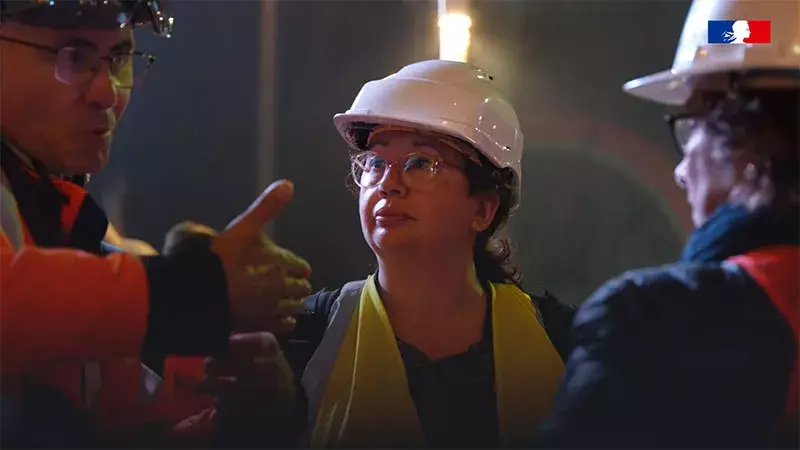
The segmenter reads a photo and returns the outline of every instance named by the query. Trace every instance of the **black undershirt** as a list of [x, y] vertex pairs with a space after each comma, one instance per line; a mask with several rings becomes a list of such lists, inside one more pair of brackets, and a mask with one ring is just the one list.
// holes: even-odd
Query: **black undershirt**
[[487, 304], [482, 341], [471, 346], [464, 352], [433, 361], [417, 348], [398, 339], [398, 345], [406, 371], [410, 393], [416, 406], [421, 427], [428, 447], [446, 448], [455, 447], [482, 448], [499, 446], [499, 439], [496, 396], [494, 378], [491, 294], [487, 298]]

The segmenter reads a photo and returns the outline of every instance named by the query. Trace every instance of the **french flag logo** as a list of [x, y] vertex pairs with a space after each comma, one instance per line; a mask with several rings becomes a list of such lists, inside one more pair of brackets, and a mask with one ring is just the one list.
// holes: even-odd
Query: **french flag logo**
[[710, 20], [708, 23], [708, 44], [767, 44], [771, 43], [771, 22], [768, 20]]

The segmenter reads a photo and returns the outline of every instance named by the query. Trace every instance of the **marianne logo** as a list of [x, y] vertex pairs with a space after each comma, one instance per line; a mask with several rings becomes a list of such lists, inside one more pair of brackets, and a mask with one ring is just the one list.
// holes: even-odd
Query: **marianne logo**
[[768, 20], [710, 20], [708, 23], [708, 44], [767, 44], [771, 43], [771, 22]]

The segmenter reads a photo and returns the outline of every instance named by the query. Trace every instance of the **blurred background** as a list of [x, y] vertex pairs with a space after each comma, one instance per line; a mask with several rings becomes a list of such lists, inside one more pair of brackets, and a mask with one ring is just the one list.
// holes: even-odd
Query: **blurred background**
[[324, 1], [252, 1], [171, 1], [176, 33], [170, 41], [153, 38], [144, 30], [137, 36], [140, 48], [157, 56], [144, 85], [138, 88], [115, 140], [111, 165], [90, 183], [90, 190], [108, 210], [110, 220], [127, 236], [143, 239], [160, 248], [167, 228], [184, 219], [201, 222], [219, 229], [243, 209], [275, 178], [284, 177], [296, 182], [295, 200], [270, 230], [275, 239], [312, 263], [314, 288], [335, 288], [374, 271], [375, 261], [361, 234], [355, 197], [344, 187], [349, 171], [347, 149], [333, 126], [332, 115], [347, 110], [364, 82], [383, 77], [412, 62], [460, 53], [466, 28], [439, 26], [454, 14], [468, 14], [470, 20], [468, 61], [488, 71], [517, 108], [526, 140], [522, 203], [507, 231], [514, 242], [526, 289], [536, 293], [545, 288], [567, 303], [579, 304], [608, 278], [628, 269], [667, 262], [677, 258], [691, 227], [683, 193], [672, 182], [672, 168], [679, 161], [662, 118], [664, 109], [623, 95], [621, 87], [624, 81], [670, 67], [689, 0], [452, 0], [447, 3], [420, 0]]

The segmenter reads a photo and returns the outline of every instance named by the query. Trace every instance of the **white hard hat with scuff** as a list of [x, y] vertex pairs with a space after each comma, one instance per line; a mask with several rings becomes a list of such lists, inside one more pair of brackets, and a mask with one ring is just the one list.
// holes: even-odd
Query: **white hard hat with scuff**
[[354, 126], [394, 125], [437, 132], [460, 139], [472, 145], [495, 166], [502, 169], [509, 168], [513, 173], [512, 187], [514, 207], [519, 202], [522, 170], [523, 134], [514, 108], [498, 90], [486, 72], [469, 64], [442, 60], [430, 60], [412, 64], [385, 78], [368, 82], [362, 88], [350, 108], [346, 112], [334, 115], [334, 122], [340, 134], [353, 147], [359, 147], [351, 132]]
[[[800, 74], [800, 0], [694, 0], [687, 16], [671, 70], [664, 71], [627, 82], [623, 88], [625, 92], [638, 97], [668, 105], [683, 105], [692, 94], [692, 81], [694, 77], [711, 74], [758, 71], [788, 73], [796, 77]], [[708, 44], [708, 20], [769, 20], [771, 27], [771, 42], [767, 44]]]

